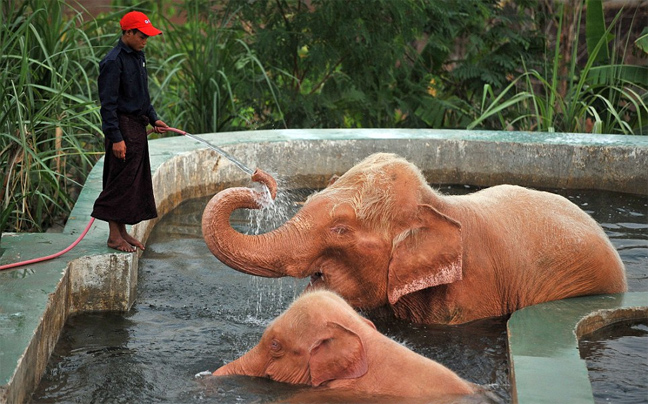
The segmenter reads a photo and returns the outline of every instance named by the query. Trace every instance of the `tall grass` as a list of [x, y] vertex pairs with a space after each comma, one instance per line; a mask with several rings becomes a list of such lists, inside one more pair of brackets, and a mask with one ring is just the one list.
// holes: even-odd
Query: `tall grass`
[[[3, 1], [0, 34], [0, 158], [2, 178], [0, 204], [3, 229], [11, 231], [41, 231], [69, 213], [88, 172], [95, 162], [92, 151], [101, 143], [98, 108], [94, 100], [94, 82], [97, 58], [87, 32], [91, 31], [80, 12], [67, 8], [65, 2], [59, 0]], [[71, 19], [62, 15], [67, 11], [71, 12]]]
[[[648, 68], [610, 62], [616, 59], [623, 60], [623, 55], [608, 54], [608, 44], [620, 12], [606, 29], [602, 20], [602, 5], [600, 1], [587, 1], [587, 39], [588, 57], [584, 67], [577, 66], [578, 43], [571, 44], [572, 54], [566, 72], [566, 77], [562, 76], [561, 32], [563, 28], [564, 4], [559, 5], [558, 30], [552, 62], [543, 72], [533, 69], [527, 69], [502, 90], [498, 92], [487, 84], [484, 88], [483, 96], [478, 117], [466, 128], [471, 129], [480, 127], [553, 132], [579, 132], [617, 134], [648, 134]], [[576, 21], [581, 21], [580, 10]], [[578, 41], [578, 36], [573, 40]]]
[[[236, 16], [238, 9], [230, 9], [225, 1], [220, 7], [220, 12], [213, 12], [209, 9], [211, 2], [194, 2], [185, 3], [186, 22], [177, 25], [160, 18], [160, 24], [165, 32], [162, 38], [149, 41], [147, 55], [151, 55], [154, 92], [158, 95], [152, 100], [161, 115], [171, 117], [173, 122], [166, 121], [173, 126], [180, 126], [189, 132], [202, 133], [255, 129], [268, 122], [261, 114], [270, 104], [276, 112], [271, 121], [282, 122], [281, 109], [277, 102], [275, 87], [258, 58], [244, 40], [246, 33], [241, 25], [233, 23], [232, 19]], [[162, 5], [152, 12], [159, 17], [166, 15], [161, 9]]]

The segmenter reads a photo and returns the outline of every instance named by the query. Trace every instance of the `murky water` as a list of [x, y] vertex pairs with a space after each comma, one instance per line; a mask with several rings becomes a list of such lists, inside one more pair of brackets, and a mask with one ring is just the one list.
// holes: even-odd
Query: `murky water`
[[648, 402], [648, 319], [625, 321], [602, 328], [582, 337], [579, 342], [580, 354], [586, 361], [596, 403], [634, 404]]
[[[211, 371], [239, 356], [256, 344], [267, 324], [284, 310], [303, 289], [306, 282], [290, 278], [274, 279], [258, 278], [231, 270], [217, 261], [205, 246], [200, 229], [200, 219], [207, 200], [203, 198], [186, 202], [161, 220], [152, 233], [141, 261], [137, 302], [127, 314], [90, 314], [73, 317], [68, 321], [32, 403], [262, 403], [293, 394], [300, 389], [262, 379], [242, 377], [212, 378], [195, 377], [200, 372]], [[426, 326], [376, 319], [377, 329], [417, 352], [446, 365], [466, 379], [491, 388], [495, 401], [510, 402], [510, 392], [506, 346], [505, 318], [483, 320], [460, 326]], [[606, 230], [627, 266], [630, 291], [648, 291], [648, 199], [644, 197], [600, 192], [559, 191], [593, 216]], [[251, 225], [249, 217], [242, 213], [235, 221], [241, 231], [255, 232], [252, 227], [273, 227], [258, 215]], [[461, 187], [442, 187], [442, 192], [455, 193], [473, 192], [475, 188]], [[625, 370], [620, 379], [625, 380], [633, 370]], [[645, 392], [648, 387], [644, 381], [640, 388]]]

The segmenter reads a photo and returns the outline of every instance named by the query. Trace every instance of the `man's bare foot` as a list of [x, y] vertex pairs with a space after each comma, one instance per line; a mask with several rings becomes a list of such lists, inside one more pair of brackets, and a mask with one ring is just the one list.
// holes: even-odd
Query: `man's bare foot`
[[108, 246], [125, 252], [135, 252], [137, 247], [144, 251], [144, 245], [137, 239], [129, 235], [126, 229], [126, 225], [124, 223], [120, 223], [113, 221], [109, 221], [109, 231]]
[[138, 240], [127, 233], [123, 234], [122, 235], [123, 239], [128, 243], [138, 248], [143, 251], [145, 248], [143, 244]]
[[136, 248], [132, 245], [122, 238], [118, 240], [111, 240], [109, 239], [107, 243], [108, 247], [114, 249], [124, 252], [135, 252]]

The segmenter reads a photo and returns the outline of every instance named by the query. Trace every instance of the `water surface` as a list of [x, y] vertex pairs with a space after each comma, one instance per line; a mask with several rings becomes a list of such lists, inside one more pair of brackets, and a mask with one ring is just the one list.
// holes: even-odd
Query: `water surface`
[[596, 404], [610, 403], [623, 404], [648, 403], [648, 319], [642, 320], [630, 320], [610, 325], [583, 336], [579, 342], [580, 356], [586, 360]]

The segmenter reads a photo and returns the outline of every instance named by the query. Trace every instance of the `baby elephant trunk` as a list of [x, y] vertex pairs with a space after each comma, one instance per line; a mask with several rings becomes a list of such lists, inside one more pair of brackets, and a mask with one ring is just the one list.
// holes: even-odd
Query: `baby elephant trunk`
[[261, 356], [256, 353], [256, 349], [253, 349], [241, 357], [221, 367], [212, 373], [214, 376], [235, 375], [253, 376], [260, 377], [264, 377], [264, 363]]

